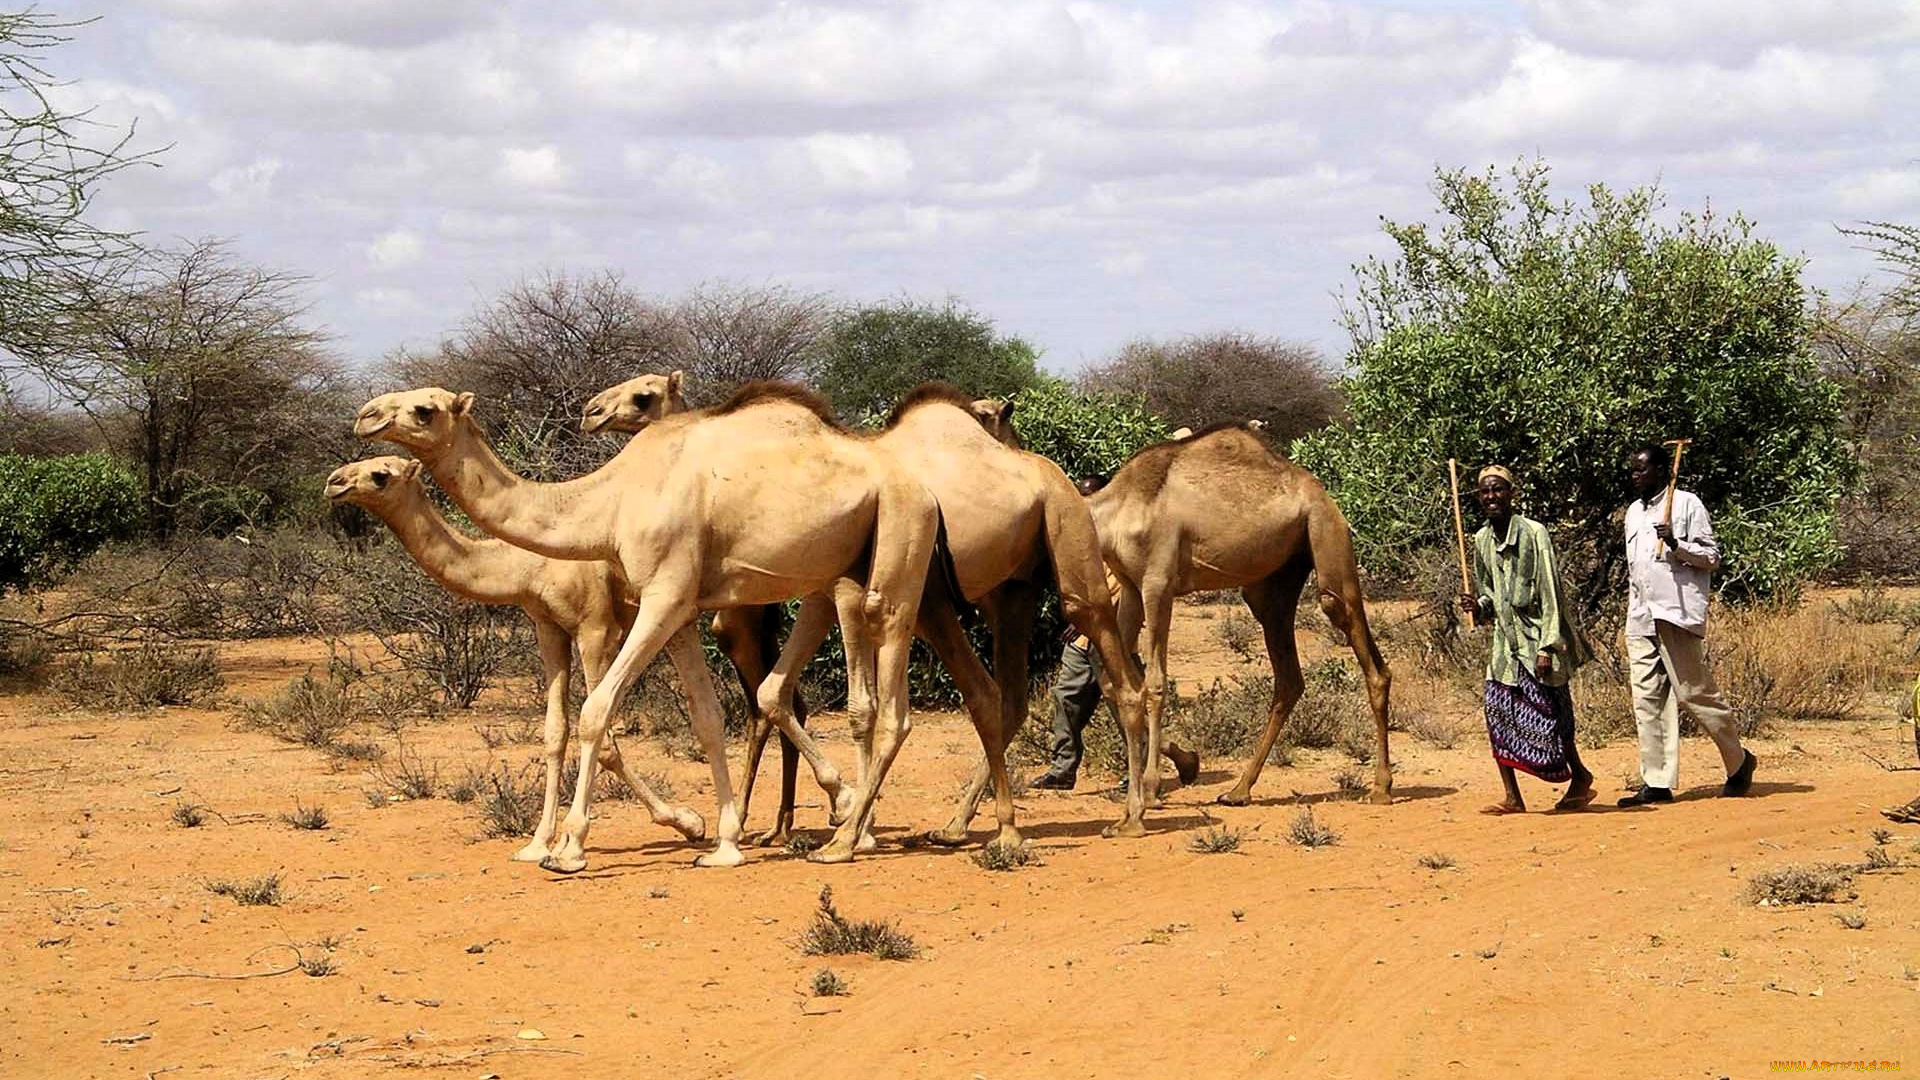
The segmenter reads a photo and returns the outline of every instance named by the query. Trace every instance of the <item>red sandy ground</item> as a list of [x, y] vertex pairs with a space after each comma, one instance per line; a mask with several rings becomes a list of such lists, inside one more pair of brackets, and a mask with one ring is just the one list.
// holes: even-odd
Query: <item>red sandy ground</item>
[[[1382, 808], [1332, 798], [1338, 754], [1314, 751], [1264, 775], [1249, 809], [1212, 807], [1238, 762], [1210, 762], [1197, 787], [1173, 792], [1143, 841], [1100, 839], [1117, 806], [1092, 791], [1022, 796], [1021, 823], [1044, 864], [991, 874], [968, 856], [899, 841], [944, 819], [948, 799], [976, 754], [972, 734], [955, 714], [921, 714], [880, 808], [882, 852], [838, 868], [758, 849], [739, 870], [695, 870], [692, 850], [629, 802], [599, 802], [587, 873], [563, 879], [506, 859], [518, 842], [479, 839], [474, 811], [441, 799], [369, 808], [360, 771], [331, 772], [319, 754], [230, 729], [225, 712], [179, 709], [126, 717], [73, 713], [46, 697], [0, 698], [0, 1018], [0, 1074], [23, 1077], [618, 1077], [920, 1075], [945, 1077], [1204, 1076], [1426, 1077], [1539, 1076], [1754, 1077], [1779, 1060], [1892, 1060], [1920, 1072], [1920, 876], [1911, 869], [1858, 876], [1853, 903], [1784, 909], [1754, 907], [1739, 898], [1753, 872], [1790, 863], [1860, 860], [1883, 807], [1920, 795], [1920, 773], [1886, 773], [1863, 755], [1910, 762], [1911, 745], [1890, 718], [1793, 726], [1755, 745], [1762, 762], [1754, 799], [1720, 801], [1711, 747], [1688, 741], [1680, 802], [1654, 810], [1486, 819], [1474, 812], [1498, 790], [1475, 726], [1449, 751], [1397, 737], [1398, 800]], [[894, 918], [924, 949], [912, 962], [803, 956], [796, 944], [826, 883], [848, 916]], [[232, 696], [264, 696], [320, 655], [314, 643], [287, 640], [222, 647]], [[1183, 607], [1174, 666], [1189, 679], [1236, 669], [1212, 642], [1207, 613]], [[666, 771], [687, 803], [713, 818], [706, 768], [627, 739], [635, 764]], [[447, 767], [487, 755], [468, 722], [431, 723], [414, 742]], [[290, 895], [279, 907], [240, 907], [202, 882], [279, 870]], [[338, 974], [210, 979], [285, 968], [296, 945], [336, 937]], [[1343, 835], [1337, 846], [1305, 851], [1283, 838], [1301, 801]], [[1590, 755], [1609, 805], [1635, 750], [1619, 741]], [[1212, 819], [1242, 831], [1239, 853], [1194, 854], [1186, 841]], [[331, 829], [298, 833], [277, 820], [298, 801], [328, 809]], [[168, 819], [180, 800], [208, 805], [228, 819], [185, 830]], [[813, 999], [807, 984], [823, 965], [847, 978], [850, 997]], [[1889, 852], [1920, 866], [1920, 827], [1894, 826]], [[805, 786], [800, 823], [824, 836], [819, 793]], [[842, 722], [825, 716], [833, 756], [850, 760]], [[1451, 854], [1453, 870], [1417, 866], [1424, 853]], [[1525, 789], [1537, 809], [1557, 793], [1535, 783]], [[1843, 928], [1841, 911], [1864, 913], [1865, 929]]]

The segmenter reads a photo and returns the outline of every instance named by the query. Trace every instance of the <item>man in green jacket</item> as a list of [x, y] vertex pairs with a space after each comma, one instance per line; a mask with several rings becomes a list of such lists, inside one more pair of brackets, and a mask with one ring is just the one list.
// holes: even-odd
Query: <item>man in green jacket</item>
[[1543, 525], [1513, 511], [1515, 485], [1512, 473], [1501, 465], [1490, 465], [1480, 471], [1475, 495], [1488, 521], [1474, 536], [1475, 593], [1460, 596], [1461, 608], [1492, 629], [1484, 690], [1485, 717], [1492, 750], [1506, 792], [1503, 801], [1483, 807], [1483, 814], [1502, 815], [1526, 811], [1515, 774], [1518, 769], [1550, 783], [1573, 782], [1554, 809], [1581, 810], [1595, 798], [1592, 773], [1580, 761], [1574, 737], [1574, 714], [1568, 684], [1574, 670], [1591, 655], [1568, 612], [1550, 534]]

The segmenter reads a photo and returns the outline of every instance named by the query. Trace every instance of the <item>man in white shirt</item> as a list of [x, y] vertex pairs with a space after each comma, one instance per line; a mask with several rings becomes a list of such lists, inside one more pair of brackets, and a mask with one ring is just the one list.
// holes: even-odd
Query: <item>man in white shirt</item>
[[1626, 636], [1639, 741], [1642, 788], [1618, 802], [1622, 807], [1671, 802], [1678, 775], [1679, 709], [1684, 707], [1715, 741], [1727, 774], [1722, 795], [1744, 796], [1750, 788], [1757, 759], [1740, 745], [1737, 721], [1720, 691], [1707, 658], [1704, 644], [1711, 573], [1721, 562], [1706, 509], [1693, 493], [1676, 489], [1673, 494], [1671, 524], [1664, 521], [1666, 486], [1672, 462], [1664, 445], [1652, 444], [1634, 453], [1629, 474], [1638, 497], [1628, 507], [1625, 520], [1629, 589]]

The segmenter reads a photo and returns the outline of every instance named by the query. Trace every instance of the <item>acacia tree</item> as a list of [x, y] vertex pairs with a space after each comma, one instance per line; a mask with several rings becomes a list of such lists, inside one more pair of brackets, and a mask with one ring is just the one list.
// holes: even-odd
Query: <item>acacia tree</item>
[[148, 525], [159, 536], [172, 532], [191, 499], [235, 501], [220, 524], [273, 512], [273, 501], [297, 495], [284, 489], [298, 463], [326, 459], [325, 447], [342, 445], [339, 367], [323, 349], [324, 335], [304, 325], [296, 276], [239, 263], [218, 242], [201, 242], [176, 252], [162, 252], [142, 259], [116, 280], [77, 282], [76, 301], [57, 320], [58, 350], [33, 359], [33, 370], [56, 394], [94, 420], [111, 443], [137, 465], [148, 507]]
[[1355, 527], [1360, 557], [1374, 573], [1404, 573], [1451, 543], [1446, 461], [1506, 463], [1518, 474], [1526, 512], [1554, 528], [1579, 599], [1589, 615], [1618, 614], [1625, 558], [1616, 513], [1627, 498], [1623, 467], [1631, 447], [1642, 442], [1691, 436], [1683, 480], [1711, 509], [1726, 558], [1719, 585], [1735, 597], [1788, 591], [1838, 555], [1833, 504], [1855, 471], [1842, 438], [1838, 389], [1821, 374], [1810, 347], [1811, 313], [1798, 262], [1756, 235], [1744, 219], [1689, 213], [1663, 224], [1653, 188], [1618, 194], [1595, 184], [1582, 206], [1552, 199], [1546, 165], [1522, 162], [1507, 175], [1438, 172], [1439, 225], [1384, 223], [1396, 254], [1356, 266], [1357, 285], [1343, 312], [1352, 341], [1345, 390], [1351, 420], [1301, 440], [1296, 455], [1329, 485]]
[[0, 12], [0, 155], [0, 349], [22, 357], [41, 356], [58, 346], [56, 331], [63, 312], [73, 300], [73, 284], [93, 281], [133, 248], [128, 236], [101, 230], [84, 219], [97, 184], [112, 173], [151, 158], [126, 152], [133, 130], [112, 134], [89, 119], [86, 113], [63, 110], [50, 101], [46, 92], [59, 83], [43, 65], [44, 55], [71, 40], [68, 32], [86, 21], [65, 21], [42, 12]]
[[611, 385], [639, 374], [672, 369], [678, 359], [680, 344], [672, 312], [637, 295], [617, 273], [606, 272], [584, 278], [555, 273], [516, 285], [471, 315], [457, 331], [431, 352], [402, 354], [392, 364], [406, 386], [436, 385], [477, 394], [482, 416], [498, 449], [515, 467], [539, 479], [552, 480], [587, 472], [604, 462], [617, 444], [580, 432], [581, 409], [588, 398]]
[[1920, 543], [1912, 525], [1920, 513], [1920, 227], [1888, 223], [1871, 223], [1841, 231], [1871, 246], [1894, 279], [1881, 293], [1863, 295], [1823, 308], [1818, 347], [1824, 369], [1842, 386], [1848, 438], [1863, 468], [1862, 482], [1840, 503], [1841, 523], [1848, 568], [1885, 576], [1912, 577], [1920, 573]]
[[855, 309], [840, 316], [820, 344], [812, 366], [812, 382], [833, 401], [842, 417], [855, 422], [881, 415], [917, 383], [933, 380], [947, 381], [978, 397], [1010, 397], [1036, 380], [1038, 352], [1020, 337], [998, 335], [991, 321], [950, 300], [940, 305], [903, 301]]
[[1135, 395], [1167, 422], [1197, 428], [1221, 421], [1258, 419], [1266, 423], [1268, 436], [1282, 446], [1327, 424], [1341, 412], [1341, 401], [1327, 364], [1314, 347], [1249, 334], [1226, 332], [1190, 337], [1166, 343], [1143, 340], [1127, 344], [1112, 361], [1083, 373], [1078, 382], [1088, 390]]
[[757, 288], [720, 284], [697, 287], [674, 305], [672, 311], [674, 337], [670, 350], [671, 366], [687, 371], [689, 403], [699, 406], [718, 402], [737, 384], [758, 379], [801, 380], [837, 312], [823, 295], [797, 293], [779, 287]]

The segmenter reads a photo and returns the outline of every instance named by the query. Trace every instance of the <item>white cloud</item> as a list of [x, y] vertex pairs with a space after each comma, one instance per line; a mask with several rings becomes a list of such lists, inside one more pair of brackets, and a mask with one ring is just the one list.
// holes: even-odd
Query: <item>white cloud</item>
[[243, 166], [234, 166], [220, 171], [209, 182], [209, 187], [224, 199], [240, 202], [262, 201], [269, 194], [275, 177], [283, 164], [277, 157], [261, 157]]
[[567, 171], [559, 148], [551, 144], [533, 147], [506, 147], [501, 152], [501, 172], [504, 179], [515, 186], [533, 188], [550, 188], [559, 186], [566, 180]]
[[803, 149], [815, 172], [827, 191], [834, 193], [884, 194], [900, 191], [904, 187], [914, 167], [913, 154], [900, 139], [869, 133], [822, 133], [804, 139]]
[[229, 28], [275, 40], [298, 41], [330, 40], [375, 45], [412, 45], [446, 36], [485, 17], [487, 6], [466, 0], [322, 0], [139, 0], [140, 6], [184, 20]]
[[1766, 48], [1781, 45], [1844, 49], [1911, 43], [1920, 35], [1920, 12], [1903, 0], [1565, 0], [1525, 0], [1544, 36], [1573, 48], [1640, 57], [1691, 60], [1703, 57], [1731, 60], [1746, 59]]
[[369, 262], [379, 269], [388, 270], [404, 268], [419, 262], [424, 252], [422, 241], [416, 233], [406, 229], [396, 229], [381, 235], [368, 246], [366, 253]]
[[1836, 205], [1851, 214], [1903, 219], [1920, 216], [1920, 167], [1911, 166], [1904, 168], [1877, 168], [1843, 177], [1834, 184], [1832, 194]]

